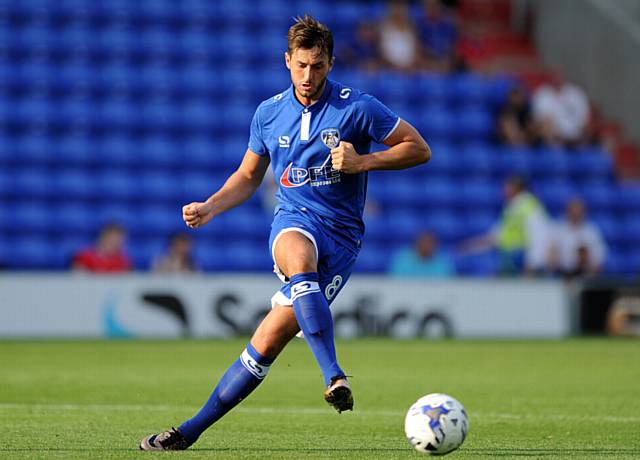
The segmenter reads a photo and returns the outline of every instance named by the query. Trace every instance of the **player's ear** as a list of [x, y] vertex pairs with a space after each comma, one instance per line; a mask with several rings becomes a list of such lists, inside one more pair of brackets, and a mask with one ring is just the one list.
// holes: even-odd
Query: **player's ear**
[[286, 66], [290, 71], [291, 67], [290, 64], [291, 58], [288, 52], [289, 51], [285, 52], [285, 62]]
[[331, 71], [335, 62], [335, 56], [333, 56], [330, 58], [329, 65], [329, 71]]

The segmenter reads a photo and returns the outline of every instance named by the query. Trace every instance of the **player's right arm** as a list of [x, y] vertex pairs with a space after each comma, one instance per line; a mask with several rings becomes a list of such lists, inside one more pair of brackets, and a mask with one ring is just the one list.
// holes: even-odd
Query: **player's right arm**
[[188, 227], [197, 228], [207, 223], [215, 216], [244, 202], [252, 196], [261, 183], [270, 161], [268, 154], [261, 156], [248, 149], [239, 168], [230, 176], [222, 187], [204, 202], [194, 202], [184, 206], [182, 210], [183, 219]]

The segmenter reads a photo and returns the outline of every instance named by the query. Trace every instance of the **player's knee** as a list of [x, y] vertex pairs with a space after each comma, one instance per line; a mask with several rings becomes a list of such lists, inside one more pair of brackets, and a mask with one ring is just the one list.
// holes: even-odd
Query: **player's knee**
[[300, 273], [311, 272], [317, 271], [317, 262], [316, 249], [313, 242], [303, 235], [297, 232], [288, 232], [283, 235], [281, 239], [277, 242], [275, 253], [276, 261], [280, 269], [286, 276], [290, 277]]
[[268, 333], [270, 334], [264, 334], [258, 337], [254, 337], [251, 342], [253, 346], [260, 355], [270, 358], [275, 359], [283, 349], [286, 341], [277, 334]]

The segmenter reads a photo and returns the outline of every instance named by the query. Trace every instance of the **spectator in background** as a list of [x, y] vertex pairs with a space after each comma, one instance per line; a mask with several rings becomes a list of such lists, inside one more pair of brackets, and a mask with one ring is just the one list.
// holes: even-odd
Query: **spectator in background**
[[520, 86], [516, 86], [509, 91], [506, 102], [500, 109], [496, 123], [496, 134], [499, 142], [505, 145], [516, 146], [524, 146], [532, 144], [535, 139], [535, 130], [528, 97], [524, 89]]
[[422, 0], [422, 12], [417, 21], [417, 28], [424, 54], [425, 65], [428, 70], [433, 70], [443, 72], [448, 72], [453, 70], [455, 62], [455, 49], [457, 34], [455, 20], [449, 9], [444, 6], [441, 0]]
[[103, 227], [99, 234], [96, 244], [92, 247], [87, 248], [80, 251], [74, 256], [71, 269], [97, 273], [113, 273], [128, 272], [133, 268], [129, 257], [124, 248], [126, 232], [122, 226], [112, 223]]
[[421, 59], [421, 50], [415, 27], [410, 18], [408, 7], [406, 1], [396, 0], [390, 3], [389, 11], [386, 17], [382, 20], [379, 28], [380, 32], [380, 52], [383, 62], [390, 68], [406, 72], [412, 72], [420, 68], [422, 64]]
[[461, 248], [463, 252], [473, 252], [497, 248], [500, 258], [500, 271], [502, 275], [510, 276], [520, 274], [539, 275], [546, 272], [550, 245], [550, 227], [547, 213], [543, 205], [533, 194], [528, 191], [526, 182], [518, 176], [512, 176], [505, 182], [504, 191], [506, 202], [499, 221], [489, 234], [474, 238], [464, 243]]
[[394, 254], [388, 271], [390, 275], [400, 277], [429, 277], [438, 278], [449, 277], [455, 275], [455, 269], [452, 259], [445, 253], [438, 250], [438, 241], [436, 237], [433, 233], [425, 232], [420, 234], [416, 240], [413, 248], [408, 248], [401, 250]]
[[380, 55], [380, 48], [379, 37], [376, 24], [368, 21], [364, 21], [359, 24], [356, 30], [355, 35], [342, 51], [341, 62], [352, 67], [357, 67], [369, 72], [375, 72], [383, 67], [383, 62]]
[[152, 271], [159, 273], [192, 273], [197, 271], [192, 258], [192, 240], [190, 235], [184, 232], [180, 232], [172, 236], [167, 253], [154, 260], [152, 266]]
[[590, 108], [588, 99], [584, 91], [576, 85], [568, 82], [558, 75], [554, 75], [547, 84], [542, 84], [534, 93], [532, 99], [532, 111], [542, 139], [547, 145], [565, 145], [574, 146], [584, 142], [590, 115]]
[[567, 204], [564, 220], [557, 224], [554, 230], [550, 264], [552, 269], [559, 272], [569, 279], [577, 276], [594, 275], [601, 271], [605, 260], [607, 250], [605, 242], [600, 231], [596, 225], [588, 221], [586, 217], [586, 207], [582, 200], [575, 198]]

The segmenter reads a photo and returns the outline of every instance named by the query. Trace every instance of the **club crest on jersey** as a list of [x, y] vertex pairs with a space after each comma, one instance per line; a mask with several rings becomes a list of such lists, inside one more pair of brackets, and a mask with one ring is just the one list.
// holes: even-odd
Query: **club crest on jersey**
[[330, 129], [325, 129], [321, 131], [321, 138], [323, 142], [329, 149], [333, 149], [339, 146], [340, 140], [340, 131], [336, 128], [328, 128]]

